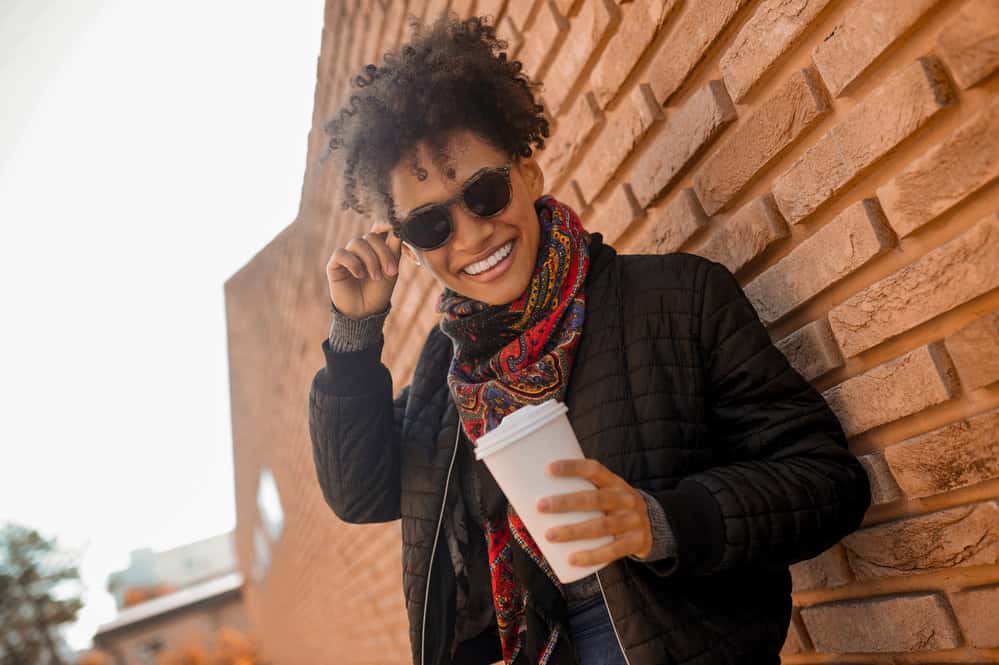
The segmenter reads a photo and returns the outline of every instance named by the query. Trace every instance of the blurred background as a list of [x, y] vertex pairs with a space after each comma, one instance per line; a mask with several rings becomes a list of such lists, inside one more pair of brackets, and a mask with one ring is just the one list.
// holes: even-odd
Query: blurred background
[[[64, 658], [89, 646], [97, 627], [113, 620], [120, 607], [173, 588], [188, 588], [236, 572], [231, 530], [235, 527], [224, 282], [296, 216], [300, 201], [323, 21], [323, 2], [268, 3], [119, 0], [0, 0], [0, 321], [0, 404], [0, 521], [34, 529], [64, 550], [54, 567], [77, 562], [80, 582], [59, 581], [56, 596], [78, 596], [83, 603], [75, 619], [51, 633]], [[46, 549], [23, 533], [8, 531], [6, 540], [34, 553]]]

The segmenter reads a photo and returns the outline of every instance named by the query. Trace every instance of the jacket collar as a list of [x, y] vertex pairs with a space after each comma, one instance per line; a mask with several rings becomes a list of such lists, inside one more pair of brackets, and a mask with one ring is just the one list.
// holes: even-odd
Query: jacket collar
[[591, 232], [589, 249], [590, 255], [590, 264], [587, 276], [587, 281], [594, 278], [602, 272], [614, 259], [617, 253], [614, 247], [604, 242], [601, 232]]

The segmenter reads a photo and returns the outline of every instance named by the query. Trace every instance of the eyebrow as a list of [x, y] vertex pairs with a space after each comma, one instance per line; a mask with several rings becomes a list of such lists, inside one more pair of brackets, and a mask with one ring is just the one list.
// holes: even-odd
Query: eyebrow
[[[501, 164], [503, 165], [483, 166], [463, 181], [461, 186], [459, 189], [459, 194], [455, 194], [455, 196], [459, 196], [461, 191], [463, 191], [466, 185], [471, 181], [485, 172], [501, 168], [506, 164]], [[407, 213], [399, 218], [400, 222], [403, 222], [410, 217], [413, 213], [435, 205], [439, 205], [440, 201], [435, 201], [422, 204], [413, 208]]]

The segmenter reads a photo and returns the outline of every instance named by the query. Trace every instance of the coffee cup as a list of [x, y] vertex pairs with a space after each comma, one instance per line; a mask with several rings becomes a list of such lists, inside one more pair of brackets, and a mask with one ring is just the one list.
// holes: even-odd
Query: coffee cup
[[582, 566], [569, 563], [569, 553], [591, 549], [613, 542], [614, 536], [551, 542], [544, 536], [548, 529], [602, 517], [603, 511], [540, 512], [536, 509], [537, 501], [542, 497], [596, 489], [595, 485], [585, 478], [550, 476], [546, 471], [549, 462], [564, 459], [583, 459], [584, 455], [566, 414], [568, 408], [561, 402], [553, 399], [538, 405], [527, 405], [505, 416], [498, 426], [477, 439], [475, 453], [476, 459], [484, 462], [562, 584], [580, 579], [604, 567], [607, 563]]

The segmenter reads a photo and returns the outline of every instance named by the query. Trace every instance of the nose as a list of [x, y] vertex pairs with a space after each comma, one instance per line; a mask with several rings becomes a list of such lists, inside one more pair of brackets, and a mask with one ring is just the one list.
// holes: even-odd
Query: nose
[[470, 255], [480, 253], [485, 250], [494, 234], [494, 224], [492, 219], [481, 218], [471, 214], [460, 203], [455, 203], [450, 210], [455, 227], [452, 242], [453, 251]]

